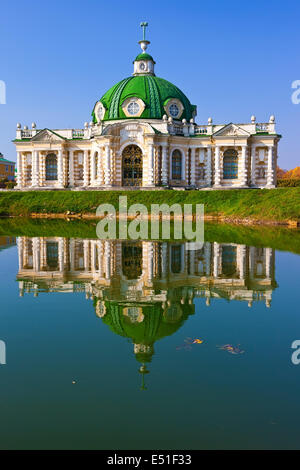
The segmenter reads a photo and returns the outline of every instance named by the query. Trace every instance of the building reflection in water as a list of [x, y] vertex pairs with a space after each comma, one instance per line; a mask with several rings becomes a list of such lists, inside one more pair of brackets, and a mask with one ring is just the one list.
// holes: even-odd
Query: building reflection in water
[[114, 332], [133, 341], [135, 358], [141, 363], [140, 370], [143, 378], [147, 372], [146, 363], [151, 361], [155, 341], [174, 333], [194, 311], [193, 298], [205, 298], [208, 307], [212, 300], [222, 298], [234, 301], [246, 301], [250, 308], [254, 302], [264, 302], [267, 307], [271, 306], [272, 291], [277, 285], [275, 279], [275, 252], [269, 248], [248, 247], [244, 245], [205, 242], [201, 250], [193, 251], [186, 249], [185, 243], [110, 241], [55, 237], [51, 238], [39, 237], [20, 237], [16, 240], [18, 245], [19, 267], [18, 278], [20, 296], [32, 292], [36, 296], [41, 292], [85, 292], [86, 298], [93, 300], [96, 314]]

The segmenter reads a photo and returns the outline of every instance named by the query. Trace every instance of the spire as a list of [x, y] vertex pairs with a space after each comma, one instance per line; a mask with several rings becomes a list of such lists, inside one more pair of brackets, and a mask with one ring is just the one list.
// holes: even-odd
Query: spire
[[145, 37], [146, 27], [148, 26], [148, 22], [141, 22], [140, 25], [142, 27], [143, 31], [143, 40], [147, 39]]
[[147, 390], [147, 388], [145, 384], [145, 374], [147, 374], [151, 371], [147, 370], [146, 364], [145, 366], [144, 362], [140, 368], [139, 369], [140, 374], [141, 372], [142, 377], [142, 381], [140, 390], [145, 391], [143, 390]]
[[138, 42], [140, 44], [142, 51], [136, 58], [134, 62], [134, 69], [133, 76], [142, 75], [150, 75], [154, 76], [154, 68], [155, 62], [152, 56], [147, 53], [146, 52], [147, 47], [150, 43], [150, 41], [146, 40], [146, 28], [149, 24], [145, 21], [140, 23], [143, 31], [143, 39]]
[[150, 44], [150, 41], [146, 40], [146, 27], [148, 27], [148, 22], [144, 22], [146, 21], [140, 23], [141, 28], [142, 26], [143, 32], [143, 39], [139, 41], [139, 43], [143, 52], [144, 54], [147, 48], [148, 44]]

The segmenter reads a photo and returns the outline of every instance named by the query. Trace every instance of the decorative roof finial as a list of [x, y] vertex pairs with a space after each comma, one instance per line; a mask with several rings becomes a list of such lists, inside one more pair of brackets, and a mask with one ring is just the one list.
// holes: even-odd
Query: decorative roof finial
[[148, 22], [144, 22], [146, 21], [140, 23], [141, 28], [142, 26], [143, 32], [143, 39], [139, 41], [139, 43], [144, 54], [147, 48], [148, 44], [151, 42], [145, 39], [146, 29], [147, 25], [148, 27]]
[[141, 372], [142, 378], [142, 382], [140, 390], [147, 390], [147, 388], [145, 384], [145, 374], [147, 374], [151, 371], [148, 371], [145, 364], [143, 363], [141, 367], [139, 369], [140, 374]]
[[142, 27], [143, 31], [143, 40], [145, 41], [146, 38], [145, 37], [146, 27], [148, 26], [148, 22], [141, 22], [140, 25]]

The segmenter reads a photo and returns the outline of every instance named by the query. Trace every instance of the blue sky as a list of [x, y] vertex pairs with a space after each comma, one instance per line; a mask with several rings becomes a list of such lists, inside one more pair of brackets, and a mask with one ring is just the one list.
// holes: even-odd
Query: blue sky
[[10, 142], [15, 136], [16, 122], [30, 126], [34, 120], [39, 128], [51, 128], [82, 127], [85, 121], [90, 121], [93, 105], [113, 84], [132, 73], [133, 69], [132, 61], [140, 50], [137, 42], [141, 37], [140, 21], [147, 20], [149, 24], [147, 35], [151, 42], [148, 50], [156, 59], [156, 74], [176, 84], [198, 108], [197, 123], [205, 124], [210, 115], [216, 123], [249, 122], [252, 114], [256, 115], [258, 122], [267, 122], [271, 113], [276, 115], [277, 131], [283, 135], [279, 150], [279, 165], [283, 168], [291, 168], [300, 165], [300, 105], [291, 104], [292, 82], [300, 79], [299, 29], [300, 1], [256, 0], [249, 2], [235, 1], [159, 1], [143, 2], [135, 0], [85, 1], [69, 0], [45, 2], [44, 1], [13, 1], [1, 4], [0, 34], [1, 38], [0, 49], [1, 57], [0, 80], [5, 81], [7, 89], [6, 105], [0, 105], [0, 151], [9, 159], [16, 160], [14, 145]]

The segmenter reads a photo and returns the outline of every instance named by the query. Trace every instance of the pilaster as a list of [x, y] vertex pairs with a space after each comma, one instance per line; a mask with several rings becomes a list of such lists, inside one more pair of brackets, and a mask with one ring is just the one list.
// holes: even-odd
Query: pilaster
[[217, 146], [215, 148], [215, 162], [214, 160], [215, 173], [214, 186], [216, 187], [220, 187], [221, 183], [220, 168], [220, 148], [221, 147]]

